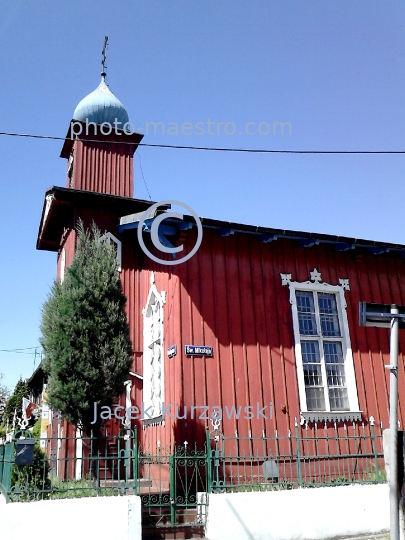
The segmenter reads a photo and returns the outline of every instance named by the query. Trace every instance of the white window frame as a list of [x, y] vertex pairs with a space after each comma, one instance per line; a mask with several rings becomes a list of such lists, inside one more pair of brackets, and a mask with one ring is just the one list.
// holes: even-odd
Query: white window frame
[[[345, 297], [345, 290], [350, 290], [349, 279], [339, 279], [339, 285], [333, 285], [322, 282], [321, 275], [316, 268], [310, 273], [311, 281], [301, 282], [291, 281], [291, 274], [280, 274], [283, 286], [289, 286], [290, 292], [289, 300], [292, 307], [292, 313], [295, 347], [295, 355], [297, 370], [297, 377], [299, 393], [301, 421], [311, 422], [326, 421], [356, 421], [361, 420], [361, 412], [359, 406], [353, 356], [346, 310], [347, 305]], [[342, 344], [346, 383], [349, 405], [349, 411], [331, 411], [328, 396], [326, 368], [325, 361], [321, 361], [322, 378], [324, 382], [325, 402], [326, 411], [308, 411], [306, 397], [301, 342], [296, 294], [297, 291], [305, 291], [335, 294], [341, 335], [338, 339]], [[311, 338], [316, 336], [307, 336]]]
[[[165, 424], [162, 415], [162, 405], [164, 402], [165, 386], [164, 367], [164, 311], [163, 307], [166, 301], [166, 291], [159, 293], [155, 283], [155, 277], [153, 271], [150, 278], [150, 288], [146, 304], [142, 311], [143, 317], [143, 337], [144, 341], [143, 354], [143, 400], [145, 412], [144, 420], [144, 427], [148, 425]], [[152, 398], [157, 394], [156, 389], [160, 395], [160, 400]], [[160, 378], [156, 375], [160, 368]], [[161, 354], [156, 357], [156, 351]], [[152, 322], [155, 326], [152, 330]]]
[[122, 268], [122, 245], [121, 241], [116, 238], [112, 233], [108, 232], [99, 238], [99, 241], [102, 242], [106, 240], [107, 238], [114, 243], [117, 247], [117, 253], [118, 271], [121, 272]]

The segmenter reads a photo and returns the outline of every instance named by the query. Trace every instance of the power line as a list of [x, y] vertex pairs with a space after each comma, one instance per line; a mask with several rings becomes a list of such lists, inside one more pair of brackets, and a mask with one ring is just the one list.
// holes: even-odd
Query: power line
[[[178, 145], [139, 143], [138, 146], [157, 148], [207, 151], [228, 152], [253, 153], [272, 154], [355, 154], [359, 155], [364, 154], [387, 154], [391, 155], [398, 154], [405, 154], [405, 151], [371, 151], [329, 150], [280, 150], [258, 149], [236, 148], [228, 148], [206, 147]], [[78, 138], [74, 139], [67, 137], [62, 137], [28, 134], [5, 132], [0, 132], [0, 135], [6, 136], [19, 137], [50, 140], [71, 141], [91, 142], [111, 144], [124, 144], [133, 145], [136, 143], [121, 141], [104, 141], [97, 139], [82, 139]]]
[[[16, 349], [0, 349], [0, 352], [12, 353], [21, 354], [35, 355], [37, 354], [36, 350], [40, 348], [40, 346], [35, 346], [37, 347], [20, 348]], [[32, 350], [35, 349], [33, 352], [24, 352], [27, 351]]]
[[138, 156], [139, 160], [140, 169], [143, 180], [149, 197], [152, 202], [152, 199], [147, 185], [143, 171], [141, 157], [139, 153], [139, 151], [136, 155]]

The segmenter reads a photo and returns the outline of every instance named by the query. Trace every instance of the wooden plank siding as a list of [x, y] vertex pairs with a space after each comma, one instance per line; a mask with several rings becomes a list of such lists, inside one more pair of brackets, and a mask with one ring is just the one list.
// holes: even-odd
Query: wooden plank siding
[[[168, 293], [164, 308], [165, 404], [173, 403], [183, 409], [198, 405], [240, 407], [273, 404], [273, 419], [222, 418], [221, 427], [226, 435], [255, 436], [277, 434], [283, 436], [294, 430], [294, 421], [300, 414], [294, 350], [293, 326], [288, 288], [281, 285], [280, 273], [291, 273], [294, 281], [307, 281], [310, 273], [315, 267], [321, 272], [323, 282], [337, 285], [339, 278], [349, 278], [350, 291], [345, 291], [350, 334], [354, 358], [358, 397], [365, 425], [371, 415], [388, 427], [388, 374], [383, 365], [389, 363], [389, 339], [388, 330], [358, 327], [358, 301], [404, 304], [401, 282], [405, 277], [405, 261], [394, 254], [364, 255], [355, 250], [344, 252], [335, 251], [331, 243], [301, 249], [295, 240], [280, 239], [266, 244], [260, 243], [256, 235], [238, 233], [221, 238], [214, 229], [205, 229], [203, 242], [197, 254], [188, 262], [175, 266], [164, 266], [152, 261], [139, 250], [134, 231], [123, 232], [124, 258], [122, 275], [134, 348], [138, 355], [137, 369], [140, 369], [143, 345], [141, 312], [148, 295], [150, 274], [154, 270], [157, 289]], [[173, 420], [166, 415], [165, 425], [147, 427], [144, 431], [144, 441], [153, 446], [158, 440], [165, 445], [195, 440], [202, 443], [206, 426], [212, 427], [208, 421], [197, 419]], [[185, 344], [210, 345], [214, 350], [214, 358], [191, 358], [184, 355]], [[134, 403], [142, 403], [141, 384], [137, 380], [133, 394]], [[166, 348], [177, 344], [177, 357], [167, 359]], [[195, 244], [196, 230], [187, 232], [188, 249]], [[400, 381], [405, 379], [402, 351], [400, 363]], [[404, 400], [404, 385], [399, 384], [400, 403]], [[400, 351], [404, 350], [405, 336], [400, 334]], [[400, 404], [400, 425], [405, 421], [403, 408]]]
[[[294, 431], [295, 421], [300, 415], [291, 306], [289, 302], [289, 289], [281, 284], [280, 273], [291, 273], [293, 281], [303, 282], [309, 280], [309, 274], [315, 267], [322, 275], [322, 281], [334, 285], [339, 284], [339, 278], [349, 278], [350, 289], [345, 292], [347, 312], [360, 408], [367, 429], [369, 416], [374, 416], [377, 425], [388, 427], [388, 372], [383, 366], [389, 363], [389, 331], [384, 329], [358, 327], [358, 301], [405, 304], [405, 260], [394, 254], [369, 255], [361, 250], [335, 251], [333, 244], [321, 244], [306, 248], [300, 247], [296, 240], [281, 239], [262, 244], [256, 234], [237, 233], [222, 238], [214, 228], [205, 228], [202, 244], [196, 255], [187, 262], [176, 266], [168, 266], [153, 262], [139, 248], [135, 229], [117, 233], [118, 214], [77, 207], [71, 226], [81, 217], [87, 227], [94, 220], [103, 231], [108, 230], [122, 242], [122, 281], [133, 348], [133, 372], [143, 375], [143, 326], [142, 309], [146, 304], [153, 270], [158, 291], [167, 293], [164, 308], [164, 338], [165, 404], [174, 403], [170, 410], [174, 417], [176, 404], [181, 416], [186, 406], [188, 419], [172, 419], [167, 415], [164, 424], [152, 425], [142, 429], [142, 421], [134, 421], [140, 428], [142, 446], [154, 448], [157, 442], [168, 447], [185, 442], [203, 444], [206, 427], [213, 429], [210, 421], [190, 418], [190, 407], [199, 405], [242, 408], [241, 418], [228, 418], [224, 411], [220, 429], [228, 436], [260, 437], [264, 433], [268, 436], [285, 436]], [[402, 427], [405, 421], [405, 371], [404, 367], [405, 333], [400, 332], [399, 393], [399, 417]], [[184, 355], [185, 344], [208, 345], [213, 347], [214, 358], [192, 358]], [[243, 407], [250, 405], [256, 410], [257, 404], [268, 407], [264, 414], [269, 417], [269, 406], [272, 402], [272, 418], [243, 419]], [[71, 227], [65, 234], [61, 246], [66, 250], [66, 267], [73, 258], [76, 236]], [[131, 393], [132, 404], [142, 408], [142, 381], [134, 377]], [[180, 234], [189, 251], [196, 242], [196, 228]], [[113, 419], [107, 426], [110, 433], [116, 433], [120, 427], [119, 421]], [[177, 356], [168, 360], [166, 350], [170, 345], [177, 345]], [[344, 435], [344, 425], [338, 424], [339, 433]], [[150, 251], [155, 250], [144, 236]], [[124, 394], [118, 402], [125, 406]]]

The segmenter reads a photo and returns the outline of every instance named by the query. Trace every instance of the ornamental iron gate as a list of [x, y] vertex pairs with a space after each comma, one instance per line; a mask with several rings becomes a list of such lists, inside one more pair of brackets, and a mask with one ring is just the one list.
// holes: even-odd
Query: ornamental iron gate
[[206, 501], [208, 467], [207, 462], [208, 455], [206, 449], [198, 450], [196, 445], [191, 449], [186, 441], [185, 443], [171, 450], [162, 448], [159, 443], [154, 453], [143, 451], [138, 453], [139, 476], [139, 494], [141, 498], [143, 509], [143, 526], [147, 528], [154, 527], [166, 527], [199, 526], [204, 525], [205, 521], [207, 500]]

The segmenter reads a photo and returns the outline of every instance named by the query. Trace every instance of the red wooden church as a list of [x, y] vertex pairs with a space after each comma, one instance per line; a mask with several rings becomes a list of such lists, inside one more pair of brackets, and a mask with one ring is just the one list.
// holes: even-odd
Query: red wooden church
[[[161, 444], [170, 447], [183, 441], [203, 443], [206, 428], [212, 429], [212, 416], [225, 436], [258, 437], [276, 434], [286, 436], [298, 426], [310, 433], [318, 427], [344, 434], [345, 427], [361, 426], [367, 433], [371, 424], [388, 427], [388, 391], [389, 337], [387, 329], [359, 327], [359, 301], [405, 305], [405, 246], [329, 235], [275, 229], [202, 218], [203, 240], [196, 254], [183, 264], [166, 265], [153, 261], [141, 248], [138, 241], [139, 217], [153, 204], [133, 197], [133, 156], [143, 136], [123, 129], [103, 135], [98, 128], [105, 122], [122, 126], [128, 121], [127, 112], [105, 84], [103, 75], [100, 87], [78, 104], [60, 156], [67, 160], [66, 187], [50, 187], [46, 192], [38, 234], [37, 249], [57, 252], [57, 273], [61, 280], [74, 255], [76, 238], [75, 229], [79, 217], [89, 226], [92, 219], [116, 246], [133, 346], [133, 363], [120, 402], [123, 407], [136, 406], [140, 411], [138, 415], [132, 410], [131, 426], [137, 425], [141, 445]], [[188, 253], [196, 243], [198, 230], [192, 217], [182, 221], [170, 221], [163, 230], [170, 245], [183, 246]], [[402, 427], [405, 422], [405, 387], [399, 383], [399, 418]], [[157, 256], [169, 261], [173, 257], [157, 252], [146, 230], [143, 237], [148, 249]], [[61, 437], [74, 433], [74, 427], [63, 421], [60, 427]], [[124, 422], [114, 418], [107, 423], [110, 430], [119, 430]], [[398, 380], [405, 380], [404, 362], [401, 356]], [[70, 140], [71, 130], [78, 131], [81, 125], [83, 133]], [[401, 335], [400, 351], [405, 351], [405, 336]], [[94, 124], [86, 136], [85, 129], [90, 121]]]

